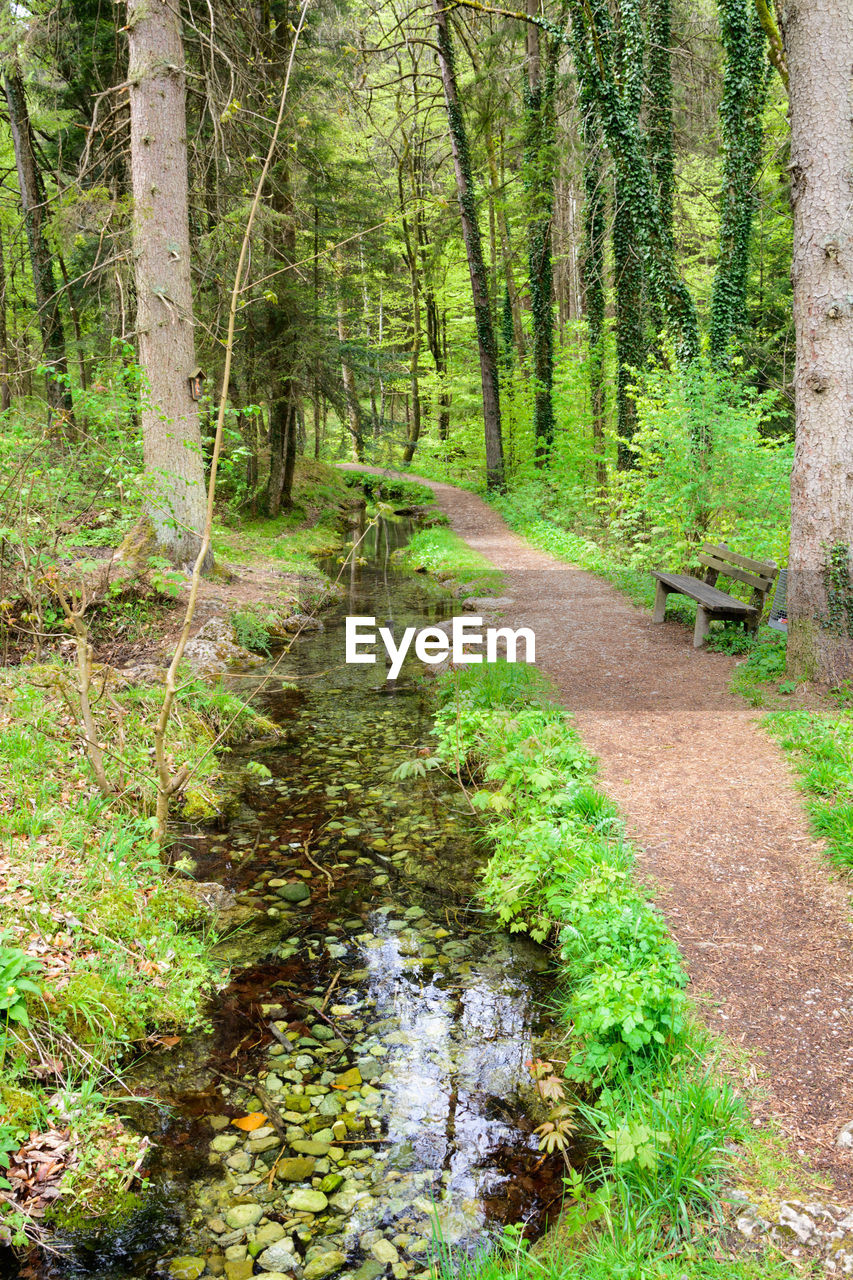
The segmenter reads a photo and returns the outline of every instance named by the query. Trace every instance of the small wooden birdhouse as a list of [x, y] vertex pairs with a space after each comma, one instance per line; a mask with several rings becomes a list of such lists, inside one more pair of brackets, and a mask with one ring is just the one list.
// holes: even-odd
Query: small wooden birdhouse
[[191, 398], [196, 402], [201, 400], [203, 393], [203, 389], [206, 376], [200, 366], [198, 367], [189, 375], [188, 382]]

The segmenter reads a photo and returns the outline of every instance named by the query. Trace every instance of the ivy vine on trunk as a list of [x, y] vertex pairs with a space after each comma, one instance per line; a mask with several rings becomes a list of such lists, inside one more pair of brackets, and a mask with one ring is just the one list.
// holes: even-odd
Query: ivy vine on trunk
[[[528, 260], [533, 349], [535, 458], [537, 466], [543, 466], [548, 459], [554, 436], [553, 385], [553, 278], [551, 228], [554, 204], [555, 142], [555, 92], [558, 44], [547, 43], [543, 75], [539, 26], [529, 23], [527, 30], [527, 75], [524, 94], [525, 114], [524, 184], [528, 207]], [[535, 16], [539, 0], [528, 0], [528, 12]]]
[[[628, 391], [637, 371], [646, 362], [646, 347], [644, 313], [644, 273], [641, 247], [636, 241], [634, 220], [631, 215], [632, 188], [625, 171], [617, 167], [615, 177], [613, 233], [613, 248], [616, 301], [617, 368], [617, 434], [618, 464], [621, 469], [631, 468], [634, 460], [631, 444], [637, 425], [636, 403]], [[639, 0], [621, 0], [615, 50], [621, 97], [626, 118], [637, 128], [642, 104], [645, 44], [642, 17]]]
[[756, 203], [755, 184], [760, 164], [763, 138], [762, 116], [767, 97], [770, 68], [766, 55], [766, 42], [760, 18], [751, 0], [717, 0], [725, 59], [720, 118], [724, 155], [718, 262], [712, 289], [710, 323], [710, 348], [712, 360], [718, 364], [723, 362], [730, 350], [732, 341], [745, 326], [750, 240]]
[[579, 80], [587, 85], [617, 174], [634, 243], [642, 259], [651, 294], [676, 337], [680, 359], [691, 360], [698, 354], [700, 345], [697, 313], [692, 297], [675, 265], [670, 230], [661, 209], [654, 175], [639, 128], [620, 92], [616, 67], [614, 26], [606, 0], [570, 0], [575, 64]]

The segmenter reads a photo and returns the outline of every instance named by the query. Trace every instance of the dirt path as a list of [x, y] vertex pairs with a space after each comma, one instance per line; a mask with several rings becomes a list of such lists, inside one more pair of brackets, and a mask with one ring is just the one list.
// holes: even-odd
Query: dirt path
[[448, 485], [430, 483], [455, 532], [506, 573], [504, 623], [535, 628], [538, 666], [552, 676], [589, 749], [599, 758], [602, 786], [621, 806], [640, 851], [640, 867], [659, 887], [658, 900], [686, 959], [694, 996], [702, 997], [707, 1023], [754, 1056], [768, 1097], [751, 1108], [755, 1124], [772, 1114], [810, 1164], [848, 1198], [853, 1194], [853, 1155], [834, 1146], [839, 1129], [853, 1118], [853, 963], [849, 884], [834, 882], [819, 845], [811, 839], [791, 774], [774, 742], [756, 725], [755, 711], [727, 691], [732, 662], [727, 656], [692, 649], [692, 634], [676, 623], [652, 624], [650, 614], [629, 604], [608, 584], [530, 547], [476, 496]]

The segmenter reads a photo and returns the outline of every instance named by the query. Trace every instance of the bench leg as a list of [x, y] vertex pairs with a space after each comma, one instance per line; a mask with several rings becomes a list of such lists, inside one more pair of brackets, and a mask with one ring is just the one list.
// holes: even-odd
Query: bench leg
[[710, 617], [706, 610], [700, 605], [697, 609], [696, 621], [695, 625], [693, 643], [693, 648], [702, 648], [709, 629], [710, 623]]
[[653, 615], [652, 620], [655, 623], [663, 623], [665, 619], [665, 612], [667, 599], [669, 592], [662, 582], [658, 581], [657, 583]]

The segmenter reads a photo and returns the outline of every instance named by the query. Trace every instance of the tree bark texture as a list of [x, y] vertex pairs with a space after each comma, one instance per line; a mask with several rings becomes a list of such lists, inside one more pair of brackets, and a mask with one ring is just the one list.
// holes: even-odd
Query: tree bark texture
[[468, 141], [457, 88], [453, 48], [444, 0], [432, 0], [441, 75], [446, 106], [463, 235], [468, 263], [477, 333], [482, 385], [487, 484], [489, 488], [503, 488], [504, 471], [499, 388], [498, 353], [488, 295], [488, 286], [475, 198]]
[[133, 235], [139, 357], [149, 386], [141, 417], [148, 491], [146, 504], [158, 549], [176, 563], [192, 560], [198, 552], [205, 521], [206, 495], [197, 404], [191, 396], [189, 380], [195, 366], [188, 209], [184, 54], [177, 6], [167, 0], [128, 0], [129, 61], [132, 189], [134, 202]]
[[853, 675], [853, 588], [850, 571], [853, 536], [853, 208], [853, 9], [849, 0], [797, 0], [782, 6], [789, 84], [791, 131], [791, 195], [794, 215], [793, 300], [796, 336], [796, 445], [791, 487], [791, 539], [788, 586], [788, 663], [791, 674], [835, 684]]

